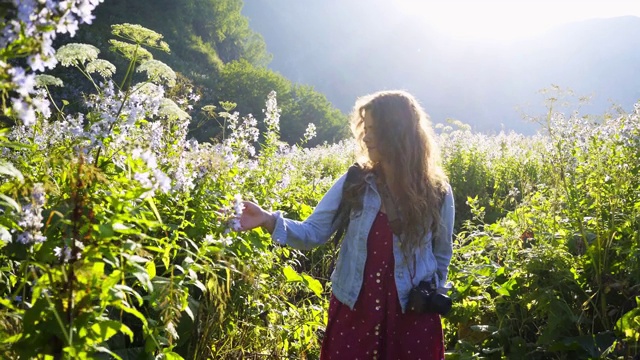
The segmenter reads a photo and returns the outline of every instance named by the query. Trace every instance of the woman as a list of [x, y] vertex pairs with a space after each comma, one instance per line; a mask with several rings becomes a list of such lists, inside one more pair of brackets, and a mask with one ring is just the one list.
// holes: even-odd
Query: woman
[[303, 222], [287, 219], [278, 211], [271, 213], [250, 202], [245, 202], [245, 209], [240, 220], [243, 231], [260, 226], [270, 232], [275, 242], [301, 249], [308, 249], [325, 243], [340, 225], [335, 216], [341, 203], [347, 204], [350, 214], [335, 269], [331, 275], [332, 291], [328, 321], [321, 351], [321, 359], [444, 359], [443, 336], [439, 314], [432, 312], [421, 313], [408, 310], [409, 293], [422, 281], [434, 284], [440, 294], [447, 291], [446, 278], [451, 257], [454, 214], [453, 194], [438, 160], [438, 151], [429, 119], [414, 97], [403, 91], [383, 91], [358, 99], [351, 118], [352, 131], [362, 150], [361, 158], [362, 175], [356, 183], [345, 183], [346, 176], [342, 176], [325, 195], [308, 219]]

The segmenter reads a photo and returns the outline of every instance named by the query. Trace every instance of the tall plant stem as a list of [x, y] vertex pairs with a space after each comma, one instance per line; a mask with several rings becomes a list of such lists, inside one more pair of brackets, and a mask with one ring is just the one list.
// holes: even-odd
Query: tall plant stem
[[[127, 79], [129, 79], [129, 83], [130, 85], [133, 75], [132, 73], [135, 66], [134, 64], [137, 60], [137, 51], [140, 44], [136, 44], [131, 61], [130, 62], [126, 74], [120, 87], [121, 91], [127, 83]], [[118, 120], [123, 108], [131, 93], [129, 87], [126, 88], [125, 94], [118, 110], [114, 118], [114, 122], [109, 126], [108, 133], [110, 133]], [[104, 145], [102, 145], [98, 148], [94, 162], [94, 166], [98, 167], [98, 164], [101, 152]]]

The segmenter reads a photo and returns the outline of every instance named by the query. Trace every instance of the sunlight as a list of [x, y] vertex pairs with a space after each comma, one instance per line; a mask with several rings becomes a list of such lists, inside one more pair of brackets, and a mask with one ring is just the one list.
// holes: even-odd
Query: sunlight
[[630, 15], [640, 16], [640, 4], [632, 4], [622, 1], [576, 1], [572, 0], [558, 1], [490, 0], [486, 1], [456, 0], [444, 2], [425, 0], [399, 0], [398, 5], [405, 15], [423, 19], [425, 23], [453, 37], [460, 39], [506, 41], [528, 37], [540, 34], [553, 27], [563, 23], [591, 18], [608, 17]]

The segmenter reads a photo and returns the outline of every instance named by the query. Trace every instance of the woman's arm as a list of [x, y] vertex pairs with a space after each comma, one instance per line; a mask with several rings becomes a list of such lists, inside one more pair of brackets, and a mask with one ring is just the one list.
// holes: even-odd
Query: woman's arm
[[436, 234], [433, 240], [433, 252], [437, 262], [438, 288], [438, 292], [445, 293], [449, 290], [449, 285], [447, 285], [448, 269], [453, 252], [453, 227], [455, 215], [454, 198], [450, 185], [445, 196], [441, 210], [441, 220], [442, 226]]
[[274, 241], [283, 245], [288, 245], [300, 249], [309, 249], [327, 242], [331, 234], [336, 230], [333, 225], [333, 218], [342, 199], [342, 190], [346, 174], [339, 178], [323, 197], [310, 216], [305, 221], [298, 221], [289, 219], [284, 217], [281, 211], [269, 212], [262, 209], [256, 204], [249, 202], [245, 202], [245, 209], [240, 220], [242, 230], [248, 230], [255, 227], [260, 226], [270, 233]]

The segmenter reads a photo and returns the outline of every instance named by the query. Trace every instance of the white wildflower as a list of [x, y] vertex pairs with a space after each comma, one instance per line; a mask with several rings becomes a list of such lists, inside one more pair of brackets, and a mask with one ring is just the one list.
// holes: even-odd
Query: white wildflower
[[244, 204], [241, 195], [237, 194], [234, 196], [234, 200], [233, 207], [234, 205], [235, 216], [238, 217], [242, 216], [242, 215], [244, 208]]
[[41, 234], [41, 229], [43, 225], [43, 218], [41, 213], [45, 202], [45, 196], [43, 184], [36, 183], [32, 189], [31, 198], [31, 202], [22, 207], [22, 216], [18, 223], [18, 224], [24, 231], [18, 236], [17, 241], [26, 245], [30, 245], [43, 242], [47, 239]]
[[184, 111], [178, 107], [176, 103], [169, 99], [163, 98], [160, 103], [159, 116], [167, 118], [171, 120], [189, 120], [190, 118], [189, 114]]
[[113, 76], [116, 72], [116, 68], [113, 64], [106, 60], [100, 59], [96, 59], [89, 62], [86, 66], [86, 70], [89, 74], [93, 73], [97, 73], [104, 78], [109, 78]]
[[99, 53], [99, 49], [92, 45], [76, 43], [70, 43], [59, 48], [56, 53], [56, 57], [64, 67], [73, 66], [79, 66], [91, 61], [97, 59]]
[[279, 122], [281, 110], [277, 106], [276, 91], [271, 91], [268, 96], [266, 103], [266, 109], [262, 111], [264, 111], [265, 115], [265, 119], [264, 121], [270, 131], [279, 131]]
[[315, 137], [316, 137], [316, 127], [313, 123], [309, 123], [306, 130], [304, 134], [304, 138], [307, 142]]
[[18, 98], [12, 98], [12, 109], [16, 112], [17, 116], [21, 119], [24, 126], [29, 127], [33, 126], [36, 122], [36, 117], [34, 108], [30, 104], [23, 100]]
[[40, 74], [35, 76], [36, 84], [36, 86], [40, 87], [51, 86], [56, 86], [60, 87], [64, 86], [63, 81], [57, 77], [46, 74]]
[[79, 241], [75, 240], [76, 254], [75, 259], [73, 256], [73, 249], [70, 247], [65, 245], [61, 248], [62, 247], [55, 247], [53, 250], [55, 255], [61, 262], [66, 263], [72, 260], [79, 260], [81, 257], [81, 251], [84, 250], [84, 245]]
[[176, 83], [176, 74], [169, 66], [162, 62], [154, 59], [150, 59], [143, 62], [139, 66], [136, 71], [139, 72], [145, 72], [149, 80], [156, 83], [161, 84], [163, 83], [172, 88]]
[[33, 93], [36, 82], [35, 75], [27, 73], [23, 68], [19, 67], [10, 68], [10, 69], [6, 72], [12, 76], [12, 83], [17, 86], [16, 92], [24, 98], [29, 96], [29, 94]]

